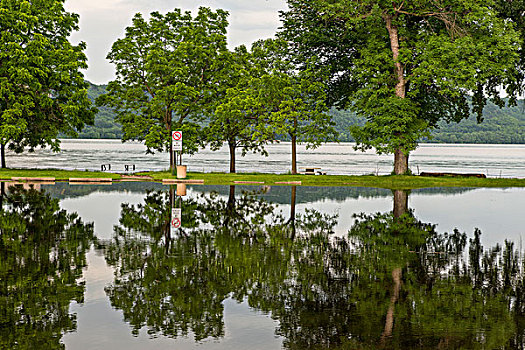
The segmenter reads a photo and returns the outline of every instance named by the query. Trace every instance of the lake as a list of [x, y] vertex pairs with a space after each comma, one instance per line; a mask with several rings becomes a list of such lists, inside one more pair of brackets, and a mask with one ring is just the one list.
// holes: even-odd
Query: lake
[[522, 348], [525, 344], [525, 274], [522, 241], [525, 224], [525, 189], [443, 188], [424, 189], [407, 192], [368, 188], [338, 187], [236, 186], [166, 186], [156, 183], [129, 182], [110, 185], [17, 185], [2, 182], [0, 221], [0, 349], [58, 348], [81, 349], [337, 349], [483, 348], [487, 349]]
[[[47, 168], [100, 170], [101, 164], [111, 164], [111, 171], [124, 172], [125, 165], [135, 165], [137, 171], [163, 170], [169, 168], [169, 158], [167, 153], [145, 154], [145, 148], [141, 143], [133, 142], [123, 144], [118, 140], [62, 140], [62, 152], [54, 153], [49, 150], [38, 150], [34, 153], [26, 153], [19, 155], [8, 152], [6, 158], [8, 167], [21, 168]], [[413, 173], [425, 172], [453, 172], [480, 173], [493, 177], [525, 177], [525, 145], [481, 145], [459, 144], [423, 144], [410, 155], [410, 167]], [[329, 174], [361, 175], [366, 174], [388, 174], [392, 171], [393, 155], [376, 155], [373, 151], [361, 152], [353, 150], [354, 143], [335, 143], [324, 145], [317, 149], [308, 150], [303, 146], [298, 147], [298, 167], [310, 166], [319, 167]], [[290, 168], [290, 142], [268, 145], [269, 157], [251, 154], [242, 157], [238, 151], [237, 172], [246, 172], [287, 173]], [[193, 156], [185, 156], [182, 162], [188, 166], [188, 171], [209, 172], [215, 171], [224, 172], [229, 171], [229, 156], [227, 148], [223, 148], [215, 152], [206, 149]]]

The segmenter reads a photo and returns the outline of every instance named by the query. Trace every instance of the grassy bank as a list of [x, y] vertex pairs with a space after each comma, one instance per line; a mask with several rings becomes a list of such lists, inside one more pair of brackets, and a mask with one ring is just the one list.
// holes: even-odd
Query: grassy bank
[[[289, 182], [300, 181], [302, 186], [343, 186], [366, 187], [393, 189], [410, 189], [434, 187], [525, 187], [525, 179], [512, 179], [496, 178], [482, 179], [478, 178], [438, 177], [400, 176], [369, 176], [365, 175], [361, 176], [325, 175], [296, 175], [262, 174], [258, 173], [248, 174], [244, 173], [240, 174], [218, 173], [188, 173], [187, 179], [200, 179], [204, 180], [205, 184], [222, 185], [226, 185], [235, 184], [235, 181], [243, 181], [264, 182], [265, 185], [274, 185], [278, 182]], [[168, 172], [152, 172], [142, 174], [147, 175], [158, 181], [169, 178], [176, 178]]]
[[[354, 176], [332, 175], [297, 175], [249, 173], [238, 174], [220, 173], [188, 173], [187, 179], [204, 180], [204, 184], [215, 185], [233, 185], [236, 181], [249, 182], [254, 182], [254, 185], [290, 185], [288, 184], [275, 184], [279, 182], [301, 182], [301, 186], [343, 186], [366, 187], [393, 189], [409, 189], [439, 187], [525, 187], [525, 179], [516, 179], [494, 178], [485, 179], [475, 178], [443, 177], [393, 176]], [[58, 181], [66, 181], [70, 178], [111, 178], [116, 181], [122, 179], [122, 175], [113, 173], [103, 172], [58, 170], [48, 169], [0, 169], [0, 179], [9, 180], [13, 177], [53, 177]], [[176, 177], [167, 172], [150, 172], [137, 174], [149, 176], [154, 181], [160, 181], [164, 179], [172, 179]]]

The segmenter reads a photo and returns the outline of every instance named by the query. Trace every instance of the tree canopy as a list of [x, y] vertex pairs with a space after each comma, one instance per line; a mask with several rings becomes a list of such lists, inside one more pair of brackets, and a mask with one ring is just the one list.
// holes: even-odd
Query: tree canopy
[[515, 96], [519, 42], [518, 36], [511, 23], [500, 18], [493, 1], [469, 1], [449, 0], [442, 2], [426, 1], [396, 2], [371, 0], [337, 2], [325, 0], [288, 0], [289, 11], [283, 13], [284, 29], [282, 35], [293, 43], [298, 59], [303, 61], [318, 56], [318, 67], [328, 67], [331, 72], [329, 100], [332, 105], [351, 108], [368, 121], [362, 126], [354, 126], [352, 132], [360, 149], [375, 148], [379, 153], [395, 153], [394, 172], [398, 174], [408, 172], [408, 155], [417, 145], [418, 139], [425, 135], [441, 121], [458, 121], [469, 116], [468, 97], [472, 96], [472, 109], [481, 120], [483, 108], [489, 98], [501, 106], [503, 102], [499, 95], [499, 87], [503, 87], [511, 96]]
[[131, 26], [126, 29], [125, 38], [117, 39], [107, 57], [116, 67], [116, 79], [108, 84], [108, 93], [98, 98], [97, 103], [114, 108], [117, 114], [117, 120], [123, 127], [123, 140], [135, 140], [144, 141], [148, 152], [157, 151], [170, 151], [171, 157], [170, 165], [173, 166], [175, 160], [171, 151], [171, 131], [182, 130], [184, 134], [184, 152], [190, 154], [196, 151], [198, 146], [197, 133], [199, 125], [195, 123], [210, 113], [216, 93], [221, 54], [226, 51], [226, 42], [227, 12], [222, 10], [213, 11], [208, 8], [201, 7], [195, 17], [189, 12], [182, 12], [179, 8], [165, 14], [153, 12], [149, 20], [144, 19], [140, 13], [135, 15]]
[[7, 0], [0, 3], [0, 138], [2, 167], [6, 167], [4, 150], [6, 146], [17, 152], [22, 152], [26, 147], [32, 150], [37, 147], [51, 146], [56, 152], [59, 148], [58, 134], [75, 135], [84, 125], [93, 123], [95, 110], [87, 96], [87, 85], [80, 70], [87, 68], [86, 57], [83, 52], [86, 44], [73, 45], [67, 40], [73, 30], [78, 30], [78, 15], [66, 12], [63, 6], [64, 0], [47, 0], [29, 1]]

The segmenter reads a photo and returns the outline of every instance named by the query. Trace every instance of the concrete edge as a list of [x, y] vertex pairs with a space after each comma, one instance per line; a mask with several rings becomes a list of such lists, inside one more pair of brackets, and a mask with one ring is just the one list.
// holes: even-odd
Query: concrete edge
[[102, 183], [112, 182], [112, 178], [69, 178], [69, 182], [82, 182], [95, 183], [104, 182]]
[[11, 180], [14, 181], [23, 181], [42, 182], [53, 182], [55, 181], [55, 177], [11, 177]]
[[239, 184], [263, 184], [266, 182], [250, 181], [234, 181], [234, 183]]
[[195, 179], [195, 180], [174, 179], [173, 179], [162, 179], [162, 184], [204, 184], [204, 180]]

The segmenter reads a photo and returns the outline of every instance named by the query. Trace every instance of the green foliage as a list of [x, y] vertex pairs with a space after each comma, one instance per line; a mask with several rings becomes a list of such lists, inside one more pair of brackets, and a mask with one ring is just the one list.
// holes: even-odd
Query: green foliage
[[83, 223], [76, 214], [70, 214], [61, 209], [57, 199], [52, 199], [48, 194], [32, 189], [26, 190], [21, 187], [11, 187], [7, 195], [4, 194], [4, 182], [0, 196], [0, 322], [0, 349], [63, 349], [64, 345], [60, 341], [62, 334], [76, 330], [76, 316], [69, 313], [69, 306], [73, 300], [81, 304], [84, 299], [84, 284], [80, 282], [86, 262], [86, 253], [89, 249], [93, 239], [93, 225]]
[[279, 135], [285, 135], [291, 139], [293, 143], [305, 143], [308, 148], [316, 148], [323, 142], [333, 141], [336, 139], [332, 120], [327, 113], [328, 109], [325, 102], [326, 98], [326, 89], [323, 72], [316, 72], [307, 66], [300, 71], [289, 55], [289, 43], [280, 39], [268, 39], [263, 41], [256, 42], [253, 49], [254, 53], [263, 60], [262, 65], [266, 66], [266, 74], [262, 77], [260, 90], [262, 90], [264, 104], [269, 111], [268, 124], [259, 125], [258, 131], [264, 135], [272, 136]]
[[255, 134], [257, 126], [267, 121], [266, 106], [261, 99], [260, 82], [260, 76], [264, 73], [254, 59], [254, 55], [242, 45], [233, 51], [225, 53], [221, 58], [223, 65], [222, 79], [220, 86], [220, 93], [217, 100], [215, 109], [204, 132], [212, 150], [217, 150], [226, 142], [230, 149], [230, 172], [235, 172], [235, 150], [240, 148], [243, 156], [249, 152], [267, 154], [263, 146], [272, 140], [271, 138], [259, 137]]
[[[230, 149], [230, 172], [235, 172], [235, 148], [241, 148], [243, 156], [250, 151], [266, 154], [264, 146], [275, 139], [284, 137], [292, 140], [293, 148], [297, 142], [304, 142], [310, 148], [318, 147], [321, 143], [335, 139], [335, 132], [325, 104], [325, 87], [318, 75], [310, 70], [297, 71], [297, 66], [289, 59], [287, 42], [277, 39], [259, 40], [253, 44], [249, 53], [243, 45], [224, 57], [225, 71], [220, 99], [206, 131], [212, 149], [218, 149], [226, 141]], [[295, 164], [295, 154], [292, 150], [293, 164]]]
[[498, 18], [494, 2], [449, 0], [442, 4], [427, 0], [396, 3], [372, 0], [351, 2], [288, 0], [289, 11], [283, 13], [284, 31], [282, 35], [294, 42], [293, 50], [301, 62], [318, 57], [317, 67], [330, 69], [329, 103], [340, 108], [350, 108], [366, 120], [365, 125], [352, 127], [352, 134], [362, 150], [374, 147], [381, 153], [392, 153], [398, 149], [406, 153], [416, 148], [418, 140], [441, 121], [458, 121], [470, 116], [468, 97], [472, 95], [472, 110], [481, 120], [483, 108], [490, 98], [500, 107], [503, 102], [499, 97], [498, 87], [503, 86], [512, 97], [516, 94], [518, 36], [510, 22]]
[[[210, 112], [216, 93], [216, 87], [218, 83], [217, 71], [220, 64], [219, 55], [226, 51], [226, 39], [227, 13], [221, 10], [213, 11], [208, 8], [200, 8], [198, 13], [194, 18], [190, 12], [182, 12], [178, 8], [164, 15], [154, 11], [149, 20], [145, 20], [140, 13], [135, 15], [131, 26], [127, 28], [125, 37], [117, 40], [108, 55], [108, 59], [116, 65], [116, 80], [109, 83], [107, 89], [108, 93], [99, 97], [97, 103], [114, 109], [117, 114], [116, 121], [122, 125], [123, 140], [137, 140], [144, 141], [148, 152], [171, 150], [171, 131], [183, 129], [187, 131], [194, 130], [199, 126], [195, 122]], [[184, 152], [192, 154], [196, 149], [195, 137], [184, 135]]]
[[86, 124], [91, 124], [96, 111], [87, 97], [87, 85], [80, 70], [87, 68], [84, 43], [74, 46], [67, 40], [72, 31], [78, 29], [78, 15], [66, 12], [63, 6], [64, 1], [46, 0], [33, 1], [5, 0], [0, 4], [0, 25], [2, 29], [0, 42], [0, 140], [2, 147], [7, 145], [16, 152], [22, 152], [26, 146], [31, 150], [39, 146], [50, 146], [56, 152], [60, 146], [56, 136], [60, 133], [73, 136]]
[[[525, 143], [525, 112], [523, 101], [519, 100], [517, 106], [510, 106], [507, 99], [506, 104], [502, 109], [489, 101], [484, 109], [484, 123], [478, 123], [474, 114], [458, 123], [453, 122], [449, 123], [442, 121], [438, 122], [437, 127], [430, 130], [430, 138], [421, 138], [421, 142], [453, 143], [498, 144], [504, 143], [521, 144]], [[114, 121], [116, 115], [110, 108], [101, 107], [95, 118], [95, 126], [87, 126], [78, 134], [78, 138], [101, 138], [118, 139], [122, 137], [121, 125]], [[355, 113], [349, 110], [339, 110], [333, 107], [328, 113], [332, 119], [338, 140], [342, 142], [351, 142], [356, 141], [349, 131], [353, 125], [363, 126], [367, 118], [360, 117]], [[88, 96], [92, 101], [105, 92], [106, 85], [97, 85], [89, 83]], [[290, 140], [289, 136], [283, 135], [276, 135], [277, 140]], [[220, 127], [216, 131], [221, 131]]]

